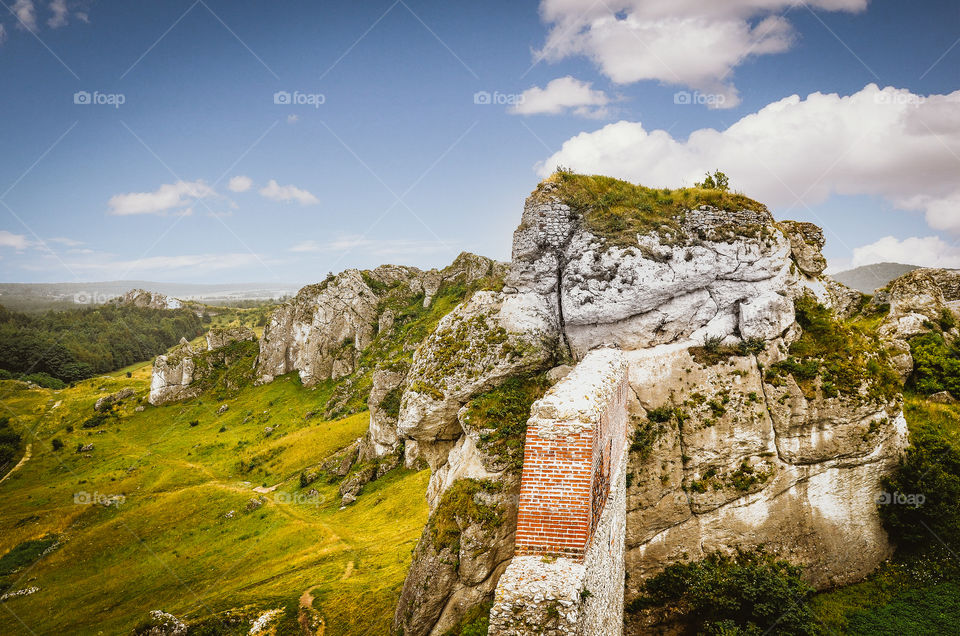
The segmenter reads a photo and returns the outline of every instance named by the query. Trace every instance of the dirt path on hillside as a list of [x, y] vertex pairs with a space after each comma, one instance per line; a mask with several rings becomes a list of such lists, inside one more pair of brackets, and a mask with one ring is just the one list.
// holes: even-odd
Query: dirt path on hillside
[[13, 474], [19, 469], [31, 458], [32, 454], [32, 444], [27, 444], [26, 446], [25, 453], [22, 459], [5, 475], [0, 479], [0, 484]]
[[299, 600], [299, 609], [298, 620], [301, 630], [303, 636], [324, 636], [325, 630], [325, 623], [319, 612], [313, 608], [313, 603], [314, 599], [312, 592], [320, 585], [315, 585], [304, 591]]

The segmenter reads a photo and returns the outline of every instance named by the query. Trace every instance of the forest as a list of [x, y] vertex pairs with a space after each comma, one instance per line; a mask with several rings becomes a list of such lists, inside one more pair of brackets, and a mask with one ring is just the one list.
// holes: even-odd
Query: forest
[[163, 353], [183, 337], [191, 339], [202, 332], [202, 320], [190, 310], [163, 310], [114, 305], [36, 314], [17, 313], [0, 306], [0, 377], [25, 379], [49, 388], [54, 388], [124, 367]]

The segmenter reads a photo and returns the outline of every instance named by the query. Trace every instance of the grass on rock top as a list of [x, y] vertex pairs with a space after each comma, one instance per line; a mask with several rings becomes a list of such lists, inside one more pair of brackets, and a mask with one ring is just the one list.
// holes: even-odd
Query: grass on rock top
[[691, 188], [669, 189], [654, 189], [606, 176], [578, 174], [561, 169], [546, 180], [559, 186], [551, 193], [582, 215], [587, 229], [594, 234], [617, 245], [635, 245], [637, 235], [654, 232], [676, 234], [680, 229], [686, 211], [702, 205], [708, 205], [731, 212], [746, 210], [766, 212], [766, 206], [743, 195], [717, 189]]
[[[389, 632], [393, 611], [415, 544], [428, 517], [424, 495], [428, 473], [399, 469], [368, 485], [355, 504], [340, 511], [336, 485], [319, 480], [302, 489], [297, 476], [363, 434], [369, 424], [366, 412], [331, 422], [308, 414], [322, 411], [328, 392], [304, 389], [294, 373], [259, 387], [246, 386], [233, 398], [221, 403], [207, 396], [162, 407], [146, 405], [151, 366], [144, 363], [61, 390], [32, 389], [19, 382], [0, 382], [5, 405], [16, 413], [12, 423], [33, 447], [33, 457], [0, 485], [0, 556], [25, 544], [16, 554], [30, 553], [35, 540], [57, 536], [62, 545], [0, 582], [14, 590], [36, 585], [41, 591], [4, 602], [27, 625], [52, 633], [127, 633], [153, 609], [161, 609], [193, 621], [237, 607], [286, 608], [285, 624], [295, 625], [297, 598], [314, 584], [314, 606], [325, 617], [327, 634], [380, 634]], [[82, 429], [97, 398], [130, 386], [137, 394], [123, 402], [103, 428]], [[124, 495], [119, 506], [74, 503], [77, 492], [90, 498]], [[247, 510], [255, 486], [277, 486], [259, 508]], [[30, 633], [7, 612], [0, 622], [0, 633]], [[93, 443], [93, 451], [76, 453], [76, 445]], [[53, 450], [52, 439], [64, 441], [62, 449]], [[224, 414], [215, 413], [222, 404], [230, 405]]]

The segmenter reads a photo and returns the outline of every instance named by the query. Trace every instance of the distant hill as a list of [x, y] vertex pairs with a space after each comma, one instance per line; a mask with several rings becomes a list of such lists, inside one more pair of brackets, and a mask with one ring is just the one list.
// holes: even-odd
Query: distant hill
[[132, 289], [143, 289], [184, 300], [194, 300], [208, 304], [225, 304], [245, 300], [269, 300], [295, 294], [300, 286], [283, 283], [251, 283], [205, 284], [170, 283], [134, 280], [79, 283], [0, 283], [0, 304], [10, 309], [20, 311], [33, 311], [51, 309], [66, 309], [79, 305], [103, 304], [126, 293]]
[[890, 282], [903, 275], [920, 268], [919, 266], [887, 262], [869, 265], [831, 275], [832, 278], [852, 288], [871, 295], [876, 289], [884, 287]]

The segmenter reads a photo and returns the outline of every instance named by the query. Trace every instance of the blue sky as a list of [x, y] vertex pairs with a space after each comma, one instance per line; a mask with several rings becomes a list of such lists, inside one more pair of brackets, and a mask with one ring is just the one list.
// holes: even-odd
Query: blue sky
[[[960, 5], [949, 1], [785, 0], [651, 0], [452, 3], [422, 0], [355, 2], [164, 1], [144, 2], [5, 0], [0, 47], [3, 94], [0, 132], [0, 280], [12, 282], [142, 279], [191, 282], [279, 281], [298, 284], [321, 280], [327, 272], [388, 262], [441, 267], [463, 249], [506, 260], [525, 196], [557, 163], [660, 187], [688, 185], [707, 168], [730, 172], [733, 186], [768, 203], [778, 217], [814, 221], [827, 228], [827, 253], [834, 268], [888, 259], [960, 268]], [[284, 91], [301, 104], [275, 103], [275, 93]], [[475, 103], [475, 94], [484, 90], [495, 104]]]

